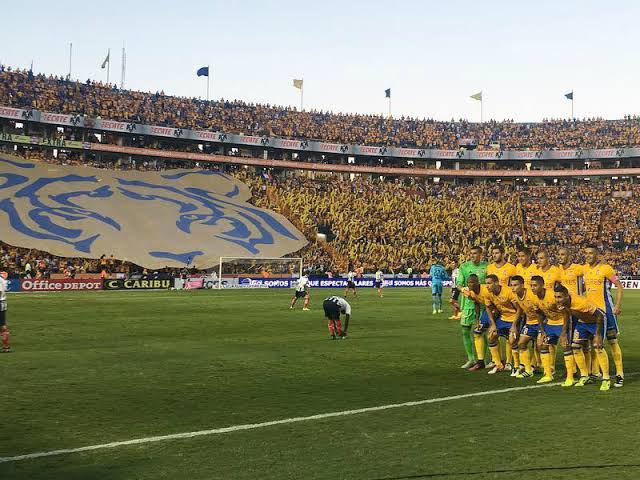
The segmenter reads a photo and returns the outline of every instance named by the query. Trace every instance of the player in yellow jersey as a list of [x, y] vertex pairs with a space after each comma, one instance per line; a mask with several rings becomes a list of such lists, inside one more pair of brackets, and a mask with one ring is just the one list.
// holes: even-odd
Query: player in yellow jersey
[[[623, 294], [623, 287], [614, 270], [610, 265], [600, 261], [597, 246], [589, 245], [584, 250], [586, 262], [583, 267], [583, 273], [586, 299], [595, 305], [604, 312], [606, 337], [610, 346], [616, 370], [615, 387], [622, 387], [624, 383], [622, 352], [618, 341], [619, 329], [617, 319], [621, 309]], [[612, 285], [616, 287], [616, 300], [614, 304], [611, 294]]]
[[[591, 382], [590, 373], [587, 367], [583, 346], [587, 341], [591, 340], [595, 349], [602, 374], [602, 381], [600, 390], [605, 391], [610, 389], [609, 364], [608, 357], [603, 345], [606, 325], [605, 313], [589, 300], [577, 295], [570, 295], [566, 287], [560, 284], [556, 284], [554, 291], [557, 308], [564, 312], [565, 317], [563, 331], [563, 338], [566, 347], [569, 343], [568, 338], [571, 338], [571, 347], [573, 351], [575, 361], [580, 371], [581, 376], [575, 387], [582, 387]], [[568, 328], [572, 314], [577, 318], [573, 332], [570, 337]]]
[[544, 280], [544, 284], [553, 287], [556, 281], [561, 281], [561, 275], [559, 267], [552, 265], [550, 256], [547, 250], [539, 250], [536, 255], [536, 259], [537, 275], [541, 276]]
[[[532, 254], [530, 248], [522, 246], [524, 247], [519, 248], [517, 253], [518, 263], [516, 266], [516, 274], [523, 278], [525, 287], [530, 285], [531, 278], [535, 275], [539, 274], [536, 264], [532, 262]], [[535, 356], [532, 362], [532, 369], [535, 371], [537, 365], [541, 365], [541, 358], [538, 345], [533, 345], [533, 352]]]
[[509, 286], [509, 279], [516, 274], [516, 269], [514, 265], [507, 261], [504, 248], [501, 246], [494, 246], [491, 250], [491, 254], [492, 262], [487, 267], [487, 275], [492, 274], [498, 277], [500, 285], [507, 287]]
[[[561, 247], [558, 251], [558, 268], [560, 275], [560, 281], [569, 291], [570, 295], [581, 294], [581, 288], [583, 281], [583, 266], [579, 264], [573, 263], [569, 249], [565, 247]], [[547, 288], [553, 288], [554, 285], [546, 284]]]
[[[500, 245], [492, 246], [491, 253], [492, 262], [487, 266], [487, 274], [492, 274], [498, 277], [500, 285], [509, 288], [509, 279], [516, 274], [515, 267], [513, 264], [507, 261], [504, 248]], [[506, 363], [505, 368], [511, 370], [513, 366], [513, 360], [510, 346], [508, 341], [505, 341], [504, 351], [506, 358]]]
[[[541, 342], [541, 354], [544, 371], [544, 376], [536, 383], [548, 383], [552, 381], [555, 369], [555, 350], [558, 343], [562, 338], [565, 316], [556, 304], [553, 288], [554, 284], [549, 288], [547, 288], [543, 277], [537, 275], [532, 277], [530, 287], [537, 300], [538, 313], [544, 320], [539, 335]], [[567, 377], [563, 386], [573, 386], [574, 382], [575, 364], [571, 347], [568, 344], [564, 351], [564, 356], [567, 373]], [[567, 344], [566, 337], [563, 343]]]
[[[497, 275], [491, 274], [486, 277], [485, 285], [463, 290], [463, 295], [474, 300], [478, 305], [485, 304], [485, 314], [480, 316], [474, 332], [477, 335], [483, 335], [486, 330], [488, 336], [489, 346], [495, 366], [487, 373], [494, 374], [504, 369], [499, 349], [498, 337], [506, 337], [508, 344], [513, 351], [514, 365], [519, 365], [519, 359], [517, 347], [518, 335], [518, 321], [522, 314], [521, 310], [513, 293], [509, 288], [501, 286]], [[516, 372], [513, 367], [511, 372], [514, 377]]]
[[510, 281], [510, 287], [515, 295], [517, 303], [525, 317], [525, 322], [519, 336], [518, 347], [520, 360], [525, 368], [519, 370], [515, 376], [517, 378], [526, 378], [533, 376], [533, 371], [530, 353], [528, 349], [530, 343], [536, 343], [542, 324], [542, 316], [538, 314], [538, 299], [530, 289], [525, 288], [524, 278], [519, 275], [514, 275]]

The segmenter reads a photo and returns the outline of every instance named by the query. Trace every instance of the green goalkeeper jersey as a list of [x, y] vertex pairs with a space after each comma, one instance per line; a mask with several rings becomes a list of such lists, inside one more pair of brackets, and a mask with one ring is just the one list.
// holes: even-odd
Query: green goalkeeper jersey
[[[487, 262], [481, 262], [476, 264], [471, 261], [468, 261], [460, 265], [458, 277], [456, 281], [456, 286], [460, 288], [466, 287], [468, 279], [471, 274], [477, 275], [480, 284], [485, 284], [486, 272], [488, 264]], [[474, 301], [471, 300], [461, 295], [460, 309], [464, 311], [471, 311], [475, 310]]]

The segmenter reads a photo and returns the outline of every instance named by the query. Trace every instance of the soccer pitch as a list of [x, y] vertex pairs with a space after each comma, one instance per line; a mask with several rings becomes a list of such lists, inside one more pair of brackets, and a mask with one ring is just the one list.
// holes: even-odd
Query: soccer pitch
[[[120, 292], [11, 295], [8, 303], [14, 353], [0, 356], [1, 401], [0, 458], [141, 439], [140, 443], [0, 463], [0, 479], [355, 479], [378, 480], [436, 478], [504, 479], [517, 477], [563, 479], [640, 478], [640, 377], [632, 374], [640, 371], [640, 292], [626, 291], [621, 318], [621, 341], [628, 378], [624, 388], [599, 393], [596, 385], [567, 389], [556, 386], [501, 392], [505, 389], [534, 385], [537, 378], [517, 380], [504, 374], [469, 373], [458, 368], [464, 362], [459, 323], [445, 319], [451, 312], [433, 317], [428, 289], [387, 289], [381, 300], [372, 289], [360, 289], [357, 299], [348, 298], [354, 308], [347, 341], [329, 341], [321, 306], [322, 298], [341, 291], [312, 290], [311, 311], [289, 310], [290, 290]], [[213, 430], [191, 438], [152, 439], [150, 437]], [[280, 420], [287, 421], [244, 429], [215, 430]], [[291, 421], [296, 418], [334, 412], [348, 414]], [[395, 408], [356, 410], [403, 403]], [[565, 370], [558, 354], [559, 375]]]

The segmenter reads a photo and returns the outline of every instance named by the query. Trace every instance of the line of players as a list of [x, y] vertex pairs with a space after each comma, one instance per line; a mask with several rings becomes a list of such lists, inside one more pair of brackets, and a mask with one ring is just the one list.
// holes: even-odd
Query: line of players
[[[551, 265], [549, 253], [543, 250], [537, 252], [536, 263], [532, 262], [531, 251], [525, 247], [518, 251], [518, 264], [514, 266], [506, 260], [504, 249], [498, 246], [491, 248], [492, 263], [483, 262], [483, 249], [475, 246], [471, 251], [471, 259], [460, 266], [455, 285], [462, 295], [460, 304], [463, 341], [468, 360], [462, 367], [475, 372], [485, 368], [484, 358], [487, 342], [492, 360], [491, 375], [507, 369], [515, 378], [527, 378], [532, 376], [538, 366], [543, 366], [543, 376], [537, 383], [553, 382], [557, 347], [559, 343], [563, 350], [567, 374], [563, 387], [584, 386], [598, 379], [602, 380], [600, 390], [609, 390], [611, 383], [609, 372], [609, 358], [604, 347], [605, 338], [609, 344], [616, 371], [614, 387], [622, 387], [624, 382], [622, 353], [618, 340], [619, 331], [617, 317], [621, 310], [623, 287], [612, 267], [600, 261], [597, 247], [589, 246], [584, 249], [586, 264], [574, 264], [568, 248], [561, 248], [558, 253], [558, 265]], [[616, 300], [611, 299], [611, 286], [616, 286]], [[503, 357], [500, 346], [500, 337], [505, 340]], [[580, 375], [579, 381], [573, 381], [576, 372]]]

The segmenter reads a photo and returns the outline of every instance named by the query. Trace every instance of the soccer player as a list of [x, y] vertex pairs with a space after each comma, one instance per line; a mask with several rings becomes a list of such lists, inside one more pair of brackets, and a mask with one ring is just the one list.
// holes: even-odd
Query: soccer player
[[303, 275], [297, 280], [295, 293], [291, 301], [290, 309], [293, 309], [296, 303], [299, 298], [304, 298], [303, 305], [303, 311], [309, 311], [308, 304], [309, 306], [309, 294], [308, 290], [309, 286], [309, 279], [305, 271]]
[[[569, 249], [565, 247], [561, 247], [558, 251], [558, 268], [562, 285], [566, 287], [571, 295], [577, 295], [581, 294], [581, 286], [583, 282], [583, 266], [579, 264], [573, 263]], [[553, 284], [546, 284], [547, 288], [553, 288]]]
[[[460, 367], [466, 369], [475, 365], [476, 359], [474, 352], [474, 343], [472, 335], [472, 331], [473, 327], [476, 322], [475, 315], [475, 305], [474, 301], [463, 296], [461, 299], [461, 313], [460, 322], [462, 330], [463, 345], [467, 356], [467, 362]], [[471, 249], [470, 255], [471, 259], [459, 266], [460, 273], [456, 281], [456, 286], [460, 289], [467, 287], [468, 278], [472, 274], [476, 275], [480, 284], [484, 283], [486, 275], [487, 264], [483, 259], [483, 251], [481, 247], [476, 246]]]
[[460, 320], [461, 313], [459, 300], [460, 291], [457, 287], [457, 279], [459, 276], [459, 269], [457, 267], [453, 269], [451, 277], [452, 278], [451, 297], [449, 301], [453, 308], [453, 315], [448, 318], [451, 320]]
[[[544, 371], [543, 377], [539, 379], [537, 383], [548, 383], [552, 381], [555, 369], [556, 348], [558, 343], [561, 339], [564, 325], [565, 317], [564, 313], [557, 307], [553, 288], [546, 288], [545, 279], [541, 276], [536, 275], [532, 277], [530, 287], [537, 300], [538, 313], [539, 317], [544, 320], [540, 329], [539, 338], [541, 341], [541, 354]], [[563, 386], [573, 386], [574, 383], [573, 378], [575, 371], [575, 364], [570, 346], [567, 346], [564, 350], [564, 358], [567, 372], [567, 376]]]
[[7, 283], [8, 276], [7, 272], [2, 271], [0, 274], [0, 337], [2, 345], [1, 353], [7, 353], [11, 352], [10, 343], [10, 332], [8, 327], [6, 324], [7, 301], [8, 281]]
[[561, 273], [559, 267], [551, 264], [551, 260], [548, 251], [543, 249], [538, 251], [536, 257], [536, 266], [538, 271], [537, 274], [543, 278], [545, 286], [546, 285], [554, 286], [556, 281], [561, 281]]
[[442, 313], [442, 302], [443, 280], [447, 279], [448, 275], [444, 267], [436, 257], [435, 263], [430, 268], [429, 274], [431, 278], [433, 316], [437, 313]]
[[347, 287], [346, 285], [345, 290], [344, 294], [346, 298], [350, 289], [353, 293], [353, 297], [357, 296], [355, 281], [355, 273], [350, 268], [348, 273], [347, 276]]
[[[622, 352], [618, 340], [619, 329], [616, 316], [620, 314], [623, 295], [623, 287], [614, 270], [610, 265], [600, 261], [597, 246], [590, 245], [585, 248], [585, 262], [583, 269], [586, 299], [605, 313], [605, 329], [606, 337], [610, 346], [616, 370], [616, 379], [613, 387], [622, 387], [624, 383]], [[610, 289], [613, 284], [616, 288], [616, 300], [614, 305]], [[600, 361], [601, 355], [597, 356]]]
[[[509, 281], [512, 276], [516, 275], [516, 268], [512, 263], [508, 262], [505, 253], [505, 249], [500, 245], [492, 246], [491, 253], [492, 262], [487, 266], [487, 274], [492, 274], [498, 277], [500, 285], [509, 288]], [[511, 349], [505, 346], [505, 353], [507, 366], [511, 368], [513, 360], [511, 354]]]
[[523, 277], [519, 275], [514, 275], [510, 281], [510, 287], [515, 295], [518, 305], [526, 317], [525, 322], [519, 335], [518, 346], [520, 361], [523, 365], [525, 369], [520, 369], [515, 376], [517, 378], [524, 378], [531, 377], [533, 373], [532, 363], [530, 353], [528, 349], [530, 341], [535, 343], [539, 334], [542, 323], [542, 318], [538, 314], [538, 303], [537, 298], [531, 290], [526, 288]]
[[[524, 285], [526, 286], [530, 285], [531, 278], [535, 275], [539, 274], [536, 264], [532, 262], [532, 254], [530, 248], [522, 246], [517, 252], [518, 262], [516, 266], [516, 274], [522, 277], [524, 281]], [[535, 371], [536, 366], [541, 364], [541, 356], [537, 344], [532, 346], [535, 357], [532, 361], [532, 367]]]
[[509, 281], [512, 276], [516, 275], [516, 268], [514, 265], [507, 261], [504, 248], [501, 246], [494, 246], [491, 250], [491, 255], [492, 261], [487, 268], [487, 275], [495, 275], [498, 277], [500, 285], [507, 287], [509, 287]]
[[[517, 346], [518, 338], [518, 321], [522, 314], [515, 295], [512, 290], [501, 285], [497, 276], [493, 274], [486, 276], [486, 285], [480, 285], [477, 276], [473, 275], [469, 277], [469, 287], [462, 290], [463, 295], [477, 304], [476, 312], [482, 303], [486, 308], [484, 314], [479, 315], [475, 330], [476, 351], [482, 356], [484, 352], [484, 333], [488, 332], [489, 347], [495, 366], [487, 373], [494, 374], [506, 368], [501, 359], [498, 338], [502, 337], [506, 338], [508, 349], [512, 349], [516, 366], [519, 362]], [[516, 369], [511, 368], [511, 375], [515, 377]], [[481, 368], [475, 366], [468, 370], [478, 370]], [[478, 363], [484, 361], [479, 359]]]
[[[344, 298], [337, 296], [330, 296], [324, 300], [323, 305], [325, 316], [328, 322], [328, 326], [332, 341], [337, 338], [344, 339], [347, 337], [347, 332], [351, 314], [351, 306]], [[341, 314], [345, 314], [345, 325], [343, 330], [340, 318]]]
[[376, 288], [379, 296], [381, 299], [383, 296], [383, 289], [382, 291], [384, 284], [384, 275], [381, 269], [377, 269], [375, 273], [374, 287]]
[[606, 325], [605, 313], [589, 300], [577, 295], [571, 295], [567, 289], [561, 284], [555, 284], [554, 293], [558, 309], [564, 312], [565, 317], [563, 331], [563, 339], [565, 339], [565, 346], [569, 344], [569, 320], [571, 315], [575, 316], [577, 320], [570, 345], [573, 351], [575, 361], [580, 371], [580, 378], [575, 387], [582, 387], [591, 382], [583, 348], [585, 343], [591, 339], [596, 352], [602, 376], [601, 391], [610, 390], [609, 363], [608, 357], [603, 345]]

